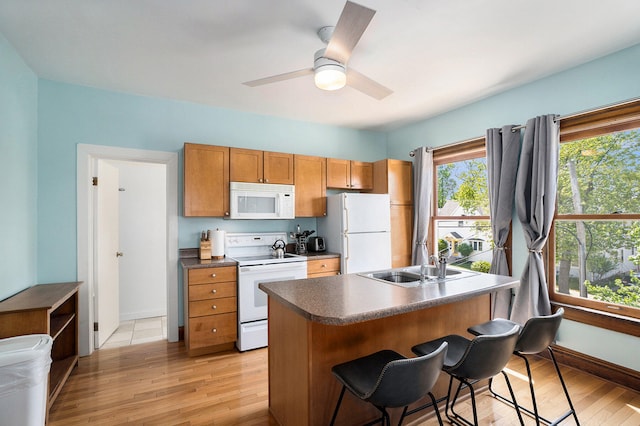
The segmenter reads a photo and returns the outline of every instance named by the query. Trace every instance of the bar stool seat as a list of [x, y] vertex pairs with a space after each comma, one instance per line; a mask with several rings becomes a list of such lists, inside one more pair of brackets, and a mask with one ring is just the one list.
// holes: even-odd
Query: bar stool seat
[[381, 422], [385, 425], [390, 425], [390, 417], [386, 408], [404, 407], [399, 423], [401, 424], [407, 412], [408, 405], [428, 395], [431, 399], [440, 425], [442, 421], [438, 411], [437, 404], [431, 390], [438, 378], [447, 350], [447, 344], [443, 343], [429, 353], [415, 358], [407, 358], [393, 350], [384, 350], [337, 365], [332, 368], [332, 373], [343, 386], [330, 425], [334, 425], [346, 389], [355, 396], [374, 405], [381, 413], [380, 419], [373, 421], [369, 425]]
[[[518, 337], [519, 327], [515, 326], [503, 333], [487, 336], [479, 336], [471, 340], [459, 335], [450, 335], [414, 346], [412, 350], [415, 354], [420, 355], [431, 352], [436, 347], [444, 342], [449, 344], [442, 370], [450, 376], [446, 400], [445, 414], [450, 421], [455, 424], [478, 425], [478, 418], [473, 385], [479, 381], [490, 378], [497, 374], [502, 373], [509, 387], [514, 403], [515, 399], [508, 377], [503, 369], [512, 355]], [[463, 387], [469, 387], [473, 412], [473, 423], [456, 413], [454, 407]], [[459, 383], [451, 404], [451, 415], [449, 411], [449, 406], [454, 377]], [[525, 425], [516, 402], [514, 405], [521, 425]]]
[[[555, 338], [565, 311], [561, 307], [554, 315], [532, 317], [522, 326], [510, 320], [498, 318], [469, 328], [468, 332], [477, 336], [499, 334], [515, 326], [519, 327], [519, 336], [514, 349], [514, 354], [524, 360], [527, 372], [533, 407], [533, 411], [523, 406], [518, 406], [521, 410], [535, 418], [537, 424], [556, 425], [571, 415], [575, 418], [576, 425], [580, 425], [578, 418], [556, 360], [551, 345]], [[539, 354], [545, 350], [548, 350], [569, 406], [569, 410], [555, 420], [550, 420], [541, 416], [538, 410], [534, 388], [534, 384], [528, 359], [525, 355]], [[491, 380], [488, 388], [496, 398], [511, 405], [513, 403], [493, 390]]]

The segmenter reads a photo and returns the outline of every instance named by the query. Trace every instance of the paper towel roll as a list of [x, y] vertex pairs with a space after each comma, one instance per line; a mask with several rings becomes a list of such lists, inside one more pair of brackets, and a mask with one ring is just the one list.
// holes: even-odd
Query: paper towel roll
[[212, 232], [212, 257], [215, 259], [220, 259], [224, 258], [225, 254], [225, 249], [224, 245], [225, 237], [225, 231], [217, 229]]

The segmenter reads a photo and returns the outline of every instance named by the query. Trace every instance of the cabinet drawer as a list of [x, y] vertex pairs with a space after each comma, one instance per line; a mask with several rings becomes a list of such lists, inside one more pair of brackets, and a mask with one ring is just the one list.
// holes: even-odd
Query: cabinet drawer
[[189, 285], [196, 284], [214, 283], [219, 282], [231, 281], [236, 282], [236, 267], [219, 267], [217, 268], [210, 268], [190, 269], [188, 272], [188, 277]]
[[222, 283], [206, 284], [190, 285], [188, 290], [189, 294], [189, 301], [224, 298], [231, 297], [236, 297], [236, 282], [220, 282]]
[[307, 260], [307, 271], [308, 275], [320, 273], [331, 272], [340, 272], [340, 260], [339, 256], [334, 258], [329, 258], [314, 260]]
[[236, 313], [224, 313], [226, 314], [214, 315], [194, 319], [189, 321], [189, 350], [236, 341], [237, 333], [237, 320]]
[[225, 298], [215, 299], [189, 302], [189, 318], [233, 312], [237, 311], [236, 297], [229, 297]]

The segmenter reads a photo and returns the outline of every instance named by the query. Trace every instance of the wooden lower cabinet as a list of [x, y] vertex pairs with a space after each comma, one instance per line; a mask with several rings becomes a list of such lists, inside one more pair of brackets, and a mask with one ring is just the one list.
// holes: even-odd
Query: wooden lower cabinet
[[[415, 357], [410, 349], [413, 345], [449, 334], [466, 335], [467, 327], [490, 320], [489, 295], [483, 295], [469, 299], [382, 318], [344, 325], [328, 325], [315, 322], [304, 317], [272, 297], [269, 297], [269, 409], [277, 423], [284, 426], [317, 426], [329, 424], [342, 386], [331, 373], [332, 366], [384, 349], [394, 350], [408, 357]], [[380, 412], [371, 405], [346, 394], [335, 424], [361, 425], [380, 417]], [[432, 390], [437, 399], [446, 395], [448, 380], [444, 372]], [[419, 403], [428, 402], [427, 398]]]
[[70, 282], [68, 283], [46, 284], [33, 286], [5, 300], [0, 303], [0, 338], [5, 338], [31, 334], [49, 334], [53, 340], [51, 355], [52, 362], [49, 370], [47, 410], [51, 407], [69, 376], [78, 363], [78, 289], [81, 282]]
[[185, 344], [190, 356], [206, 354], [231, 349], [237, 338], [237, 268], [233, 266], [224, 266], [220, 267], [189, 269], [185, 270], [184, 292], [185, 308], [184, 312], [185, 332]]
[[316, 278], [320, 277], [338, 275], [341, 273], [340, 268], [340, 257], [333, 257], [331, 258], [324, 258], [318, 259], [308, 258], [307, 263], [307, 278]]

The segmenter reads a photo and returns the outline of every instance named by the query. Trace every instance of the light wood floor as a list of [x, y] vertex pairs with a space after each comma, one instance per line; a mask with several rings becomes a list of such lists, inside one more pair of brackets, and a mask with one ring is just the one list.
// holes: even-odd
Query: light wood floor
[[[183, 343], [169, 343], [162, 341], [127, 347], [100, 350], [82, 359], [50, 410], [49, 426], [135, 424], [144, 425], [276, 425], [268, 410], [267, 348], [242, 353], [232, 352], [215, 355], [188, 358]], [[640, 394], [612, 384], [563, 365], [562, 370], [582, 425], [640, 425]], [[540, 358], [532, 361], [539, 402], [544, 415], [554, 417], [565, 409], [566, 403], [550, 362]], [[483, 391], [478, 398], [480, 423], [484, 425], [515, 425], [517, 421], [514, 410]], [[525, 372], [521, 361], [514, 357], [508, 366], [519, 401], [525, 404], [529, 398], [527, 383], [518, 377]], [[404, 423], [411, 425], [436, 425], [435, 419], [415, 420], [418, 414]], [[470, 415], [470, 405], [464, 401], [459, 411], [464, 415]], [[533, 420], [525, 416], [526, 425], [536, 424]], [[496, 388], [503, 389], [502, 382], [496, 378]], [[562, 424], [576, 424], [572, 419]]]

